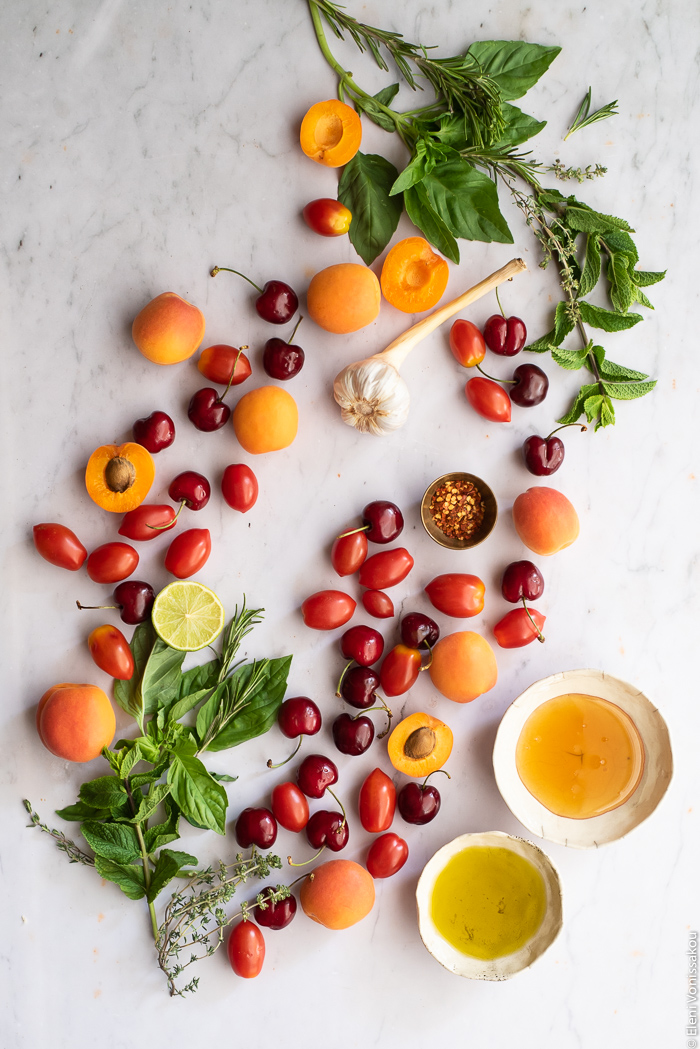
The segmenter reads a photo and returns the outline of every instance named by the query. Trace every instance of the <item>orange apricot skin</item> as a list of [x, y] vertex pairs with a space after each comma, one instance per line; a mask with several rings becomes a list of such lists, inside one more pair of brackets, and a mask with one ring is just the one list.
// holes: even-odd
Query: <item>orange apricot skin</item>
[[253, 389], [244, 395], [238, 402], [232, 414], [232, 422], [235, 434], [242, 447], [251, 454], [261, 454], [286, 448], [295, 440], [298, 427], [298, 411], [296, 403], [291, 395], [279, 387], [270, 385]]
[[495, 654], [487, 640], [474, 631], [459, 631], [442, 637], [433, 648], [433, 659], [429, 671], [432, 683], [438, 691], [447, 698], [457, 703], [469, 703], [492, 688], [496, 683], [498, 674]]
[[390, 250], [383, 263], [381, 274], [381, 290], [387, 301], [402, 312], [411, 313], [422, 312], [435, 306], [445, 292], [449, 276], [449, 268], [447, 262], [432, 250], [426, 239], [419, 237], [410, 237], [399, 242]]
[[205, 329], [205, 318], [198, 308], [173, 292], [165, 292], [153, 299], [139, 313], [132, 324], [132, 337], [139, 351], [152, 362], [163, 365], [170, 365], [184, 361], [193, 355], [203, 340]]
[[310, 159], [325, 166], [334, 167], [342, 166], [352, 159], [360, 148], [362, 133], [360, 117], [354, 109], [336, 99], [316, 103], [308, 110], [302, 121], [300, 132], [300, 142], [302, 150]]
[[338, 930], [351, 927], [369, 914], [374, 904], [375, 896], [374, 881], [365, 868], [353, 861], [339, 859], [320, 864], [302, 884], [300, 892], [300, 902], [305, 914], [313, 920], [329, 929]]
[[[417, 712], [405, 718], [394, 728], [387, 742], [389, 760], [398, 771], [415, 778], [423, 778], [442, 767], [449, 757], [453, 747], [453, 732], [444, 722], [423, 712]], [[431, 729], [436, 735], [435, 749], [428, 757], [420, 759], [412, 758], [405, 753], [404, 746], [410, 735], [421, 728]]]
[[36, 722], [40, 739], [46, 748], [56, 756], [72, 762], [80, 763], [89, 761], [99, 756], [103, 748], [111, 743], [116, 730], [116, 720], [112, 706], [105, 692], [96, 686], [88, 684], [60, 683], [49, 688], [40, 699], [37, 709]]
[[310, 283], [307, 293], [307, 306], [310, 317], [324, 330], [336, 334], [347, 334], [358, 330], [373, 322], [378, 315], [381, 301], [381, 291], [379, 282], [372, 270], [362, 264], [352, 263], [341, 263], [329, 267], [316, 273]]
[[540, 555], [549, 556], [571, 545], [578, 537], [580, 528], [578, 516], [571, 502], [560, 491], [544, 486], [531, 488], [517, 497], [513, 506], [513, 521], [518, 536], [527, 548]]

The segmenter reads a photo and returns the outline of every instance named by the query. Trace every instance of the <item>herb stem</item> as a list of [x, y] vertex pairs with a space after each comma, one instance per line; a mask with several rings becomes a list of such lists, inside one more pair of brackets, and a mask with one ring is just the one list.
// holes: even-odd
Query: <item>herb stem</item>
[[[142, 830], [140, 823], [135, 823], [135, 829], [141, 852], [144, 872], [144, 882], [147, 892], [151, 884], [151, 872], [149, 859]], [[158, 934], [158, 925], [156, 915], [154, 902], [150, 900], [148, 904], [154, 940], [157, 944]]]

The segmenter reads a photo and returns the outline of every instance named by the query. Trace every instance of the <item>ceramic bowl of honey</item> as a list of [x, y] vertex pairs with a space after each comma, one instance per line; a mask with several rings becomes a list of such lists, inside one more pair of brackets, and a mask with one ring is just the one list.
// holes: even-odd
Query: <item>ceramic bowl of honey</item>
[[596, 847], [621, 838], [646, 819], [660, 803], [671, 779], [673, 763], [668, 729], [659, 711], [638, 688], [600, 670], [586, 669], [559, 673], [534, 683], [511, 704], [500, 723], [492, 758], [497, 784], [506, 804], [525, 827], [546, 840], [578, 848]]
[[500, 832], [462, 834], [436, 852], [423, 869], [416, 891], [419, 929], [424, 945], [437, 961], [450, 971], [466, 978], [497, 981], [505, 980], [533, 964], [554, 941], [562, 926], [562, 894], [558, 875], [549, 857], [531, 842]]

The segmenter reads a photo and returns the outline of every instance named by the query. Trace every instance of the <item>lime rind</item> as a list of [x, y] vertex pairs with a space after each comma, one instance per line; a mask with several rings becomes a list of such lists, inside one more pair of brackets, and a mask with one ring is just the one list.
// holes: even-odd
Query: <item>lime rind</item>
[[155, 631], [164, 643], [179, 651], [197, 651], [212, 643], [222, 631], [225, 621], [225, 613], [222, 603], [212, 590], [200, 583], [189, 580], [169, 583], [157, 596], [153, 606], [152, 619]]

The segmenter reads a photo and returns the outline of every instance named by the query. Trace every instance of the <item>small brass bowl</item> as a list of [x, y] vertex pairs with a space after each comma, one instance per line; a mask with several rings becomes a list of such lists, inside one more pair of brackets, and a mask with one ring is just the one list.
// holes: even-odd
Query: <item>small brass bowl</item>
[[[426, 531], [433, 540], [446, 549], [461, 550], [473, 548], [482, 542], [493, 531], [498, 515], [498, 509], [495, 496], [491, 488], [479, 477], [465, 472], [453, 472], [441, 476], [430, 484], [423, 496], [421, 503], [421, 520]], [[436, 524], [430, 512], [430, 507], [434, 493], [443, 484], [457, 481], [467, 481], [472, 483], [481, 495], [484, 509], [484, 515], [478, 530], [467, 538], [455, 538], [445, 535]]]

